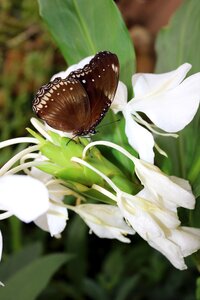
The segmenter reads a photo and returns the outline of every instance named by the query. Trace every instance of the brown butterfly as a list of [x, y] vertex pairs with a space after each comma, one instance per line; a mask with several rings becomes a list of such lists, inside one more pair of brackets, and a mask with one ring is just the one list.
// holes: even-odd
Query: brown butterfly
[[47, 84], [42, 86], [37, 93], [33, 101], [33, 110], [37, 116], [46, 122], [50, 127], [66, 132], [71, 132], [76, 136], [83, 136], [92, 133], [94, 135], [96, 126], [98, 125], [105, 115], [109, 108], [115, 96], [119, 78], [119, 62], [116, 55], [107, 51], [103, 51], [96, 54], [89, 63], [82, 68], [72, 72], [64, 79], [59, 77]]

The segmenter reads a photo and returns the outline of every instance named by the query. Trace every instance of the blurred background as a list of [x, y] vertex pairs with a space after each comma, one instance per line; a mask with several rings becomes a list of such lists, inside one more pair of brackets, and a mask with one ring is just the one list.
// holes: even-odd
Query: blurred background
[[[193, 266], [191, 257], [187, 262], [190, 267], [188, 271], [176, 271], [165, 258], [151, 248], [138, 236], [134, 236], [132, 245], [125, 245], [115, 241], [103, 240], [88, 234], [88, 229], [78, 217], [73, 217], [65, 231], [62, 239], [52, 239], [49, 235], [30, 224], [24, 225], [13, 219], [3, 223], [2, 228], [5, 237], [4, 244], [4, 260], [9, 260], [10, 256], [28, 246], [33, 249], [41, 249], [43, 254], [56, 252], [71, 253], [75, 255], [73, 260], [63, 267], [55, 274], [46, 288], [37, 299], [119, 299], [143, 300], [152, 299], [173, 300], [177, 299], [190, 300], [195, 299], [195, 280], [198, 275], [197, 270]], [[37, 1], [27, 0], [0, 0], [0, 141], [14, 137], [27, 135], [25, 128], [29, 126], [29, 120], [32, 115], [31, 103], [34, 95], [40, 86], [48, 81], [52, 75], [66, 68], [66, 63], [39, 16]], [[160, 28], [167, 25], [169, 20], [173, 14], [182, 4], [182, 0], [117, 0], [117, 4], [128, 28], [135, 47], [137, 59], [137, 72], [154, 72], [156, 60], [155, 41]], [[1, 152], [0, 161], [1, 165], [15, 153], [19, 151], [19, 147], [9, 147]], [[90, 294], [90, 290], [96, 291], [95, 296]], [[19, 231], [23, 232], [19, 237]], [[35, 240], [38, 244], [32, 244]]]

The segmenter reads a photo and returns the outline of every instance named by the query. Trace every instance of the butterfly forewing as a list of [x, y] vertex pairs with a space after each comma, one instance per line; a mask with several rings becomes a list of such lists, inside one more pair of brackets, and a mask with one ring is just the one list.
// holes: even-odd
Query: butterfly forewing
[[90, 62], [90, 63], [83, 68], [70, 73], [70, 77], [78, 79], [81, 82], [87, 93], [90, 101], [91, 115], [85, 131], [93, 132], [98, 123], [101, 121], [111, 104], [114, 98], [118, 83], [119, 77], [119, 63], [118, 59], [116, 55], [107, 51], [103, 51], [98, 53]]
[[85, 90], [78, 80], [72, 78], [60, 79], [62, 78], [57, 78], [48, 84], [41, 87], [36, 96], [33, 102], [33, 109], [39, 118], [43, 119], [47, 124], [56, 129], [61, 130], [67, 132], [72, 132], [85, 129], [86, 125], [89, 121], [91, 113], [90, 108], [90, 104], [88, 96]]

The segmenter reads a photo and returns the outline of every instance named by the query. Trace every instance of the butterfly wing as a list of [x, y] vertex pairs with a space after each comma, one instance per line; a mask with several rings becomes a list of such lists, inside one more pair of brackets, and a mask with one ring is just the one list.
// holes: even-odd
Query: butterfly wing
[[79, 130], [84, 130], [90, 119], [90, 104], [88, 96], [86, 91], [83, 87], [79, 80], [72, 78], [60, 79], [62, 78], [57, 78], [51, 82], [41, 87], [33, 101], [33, 110], [39, 118], [43, 119], [47, 124], [56, 129], [67, 132], [76, 132]]
[[85, 124], [85, 130], [79, 134], [86, 134], [90, 132], [95, 132], [95, 128], [102, 119], [110, 106], [114, 98], [118, 83], [119, 77], [119, 63], [118, 59], [116, 55], [112, 53], [107, 51], [103, 51], [96, 54], [89, 64], [85, 65], [83, 69], [79, 69], [69, 74], [69, 77], [79, 80], [85, 89], [88, 95], [91, 110], [90, 117]]

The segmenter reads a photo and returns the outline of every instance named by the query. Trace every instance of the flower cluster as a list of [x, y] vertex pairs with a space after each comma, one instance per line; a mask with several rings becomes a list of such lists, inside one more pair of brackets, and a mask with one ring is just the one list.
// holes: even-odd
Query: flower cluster
[[[27, 143], [32, 145], [18, 153], [7, 162], [0, 170], [0, 207], [2, 212], [0, 216], [2, 220], [14, 215], [25, 223], [33, 222], [43, 230], [48, 231], [52, 236], [59, 237], [66, 226], [68, 218], [68, 210], [72, 210], [80, 216], [94, 233], [101, 238], [117, 239], [122, 242], [131, 243], [128, 234], [132, 235], [137, 232], [150, 246], [156, 249], [166, 256], [175, 267], [181, 270], [186, 268], [184, 258], [200, 249], [200, 229], [182, 226], [177, 213], [177, 208], [194, 209], [195, 199], [188, 181], [174, 176], [166, 176], [154, 163], [154, 146], [163, 154], [165, 154], [154, 141], [154, 134], [178, 136], [174, 134], [184, 128], [193, 118], [198, 108], [200, 97], [200, 73], [191, 76], [184, 80], [187, 73], [191, 66], [186, 63], [174, 71], [164, 74], [135, 74], [132, 79], [134, 95], [133, 99], [127, 102], [127, 87], [120, 81], [111, 109], [116, 113], [121, 111], [125, 119], [125, 132], [129, 143], [138, 153], [140, 159], [132, 155], [119, 145], [106, 141], [91, 142], [85, 138], [79, 138], [76, 142], [68, 139], [67, 134], [56, 131], [35, 119], [30, 120], [38, 133], [30, 129], [29, 130], [33, 137], [17, 138], [0, 143], [0, 148], [20, 143]], [[99, 145], [112, 148], [120, 152], [129, 159], [135, 170], [134, 177], [140, 184], [138, 190], [138, 184], [128, 178], [121, 170], [102, 155], [98, 149]], [[79, 64], [71, 67], [65, 72], [60, 73], [59, 76], [65, 77], [73, 70], [87, 63], [90, 58], [87, 58]], [[2, 252], [2, 236], [0, 232], [0, 257]], [[143, 119], [140, 113], [145, 114], [150, 122]], [[24, 171], [24, 175], [17, 175], [19, 171]], [[68, 196], [75, 201], [68, 202]]]

